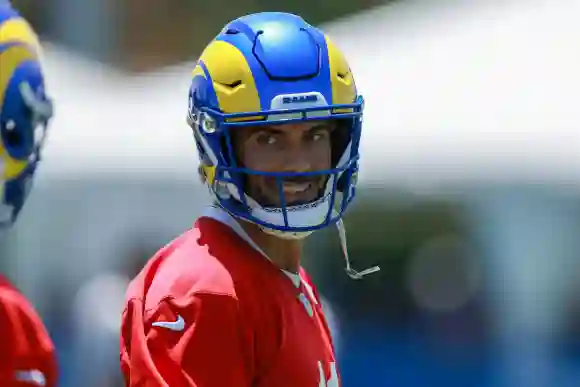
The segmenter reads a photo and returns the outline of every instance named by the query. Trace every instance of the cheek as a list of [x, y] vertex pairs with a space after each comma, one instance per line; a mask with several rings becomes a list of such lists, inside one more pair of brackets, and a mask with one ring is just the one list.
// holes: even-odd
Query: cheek
[[244, 167], [249, 169], [268, 172], [271, 171], [276, 171], [279, 167], [280, 153], [260, 147], [248, 147], [245, 151], [243, 157], [241, 161]]
[[310, 149], [310, 154], [309, 156], [312, 164], [315, 168], [313, 169], [329, 169], [332, 167], [331, 148], [329, 141], [321, 141], [314, 144]]
[[256, 192], [259, 191], [260, 184], [261, 184], [260, 180], [261, 178], [260, 176], [252, 175], [248, 175], [246, 179], [247, 183], [246, 191], [253, 197]]

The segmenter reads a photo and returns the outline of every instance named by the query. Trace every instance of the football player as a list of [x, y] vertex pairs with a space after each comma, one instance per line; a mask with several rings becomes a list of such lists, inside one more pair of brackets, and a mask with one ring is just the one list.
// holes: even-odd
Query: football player
[[[121, 366], [127, 386], [264, 387], [336, 387], [340, 385], [333, 345], [318, 293], [300, 264], [303, 239], [315, 231], [334, 224], [338, 225], [344, 252], [346, 247], [341, 218], [355, 196], [363, 106], [345, 57], [326, 35], [297, 16], [285, 13], [259, 13], [242, 17], [228, 24], [206, 48], [193, 69], [189, 98], [188, 121], [192, 129], [200, 157], [200, 175], [210, 188], [215, 202], [192, 228], [160, 250], [130, 284], [122, 320], [121, 345]], [[377, 266], [360, 273], [351, 268], [347, 258], [347, 274], [356, 279], [376, 270]]]
[[[0, 0], [0, 228], [4, 229], [10, 227], [16, 219], [25, 201], [38, 161], [47, 124], [52, 114], [52, 105], [44, 92], [44, 81], [39, 61], [39, 45], [37, 37], [27, 22], [4, 0]], [[0, 276], [0, 386], [55, 386], [57, 377], [56, 362], [53, 344], [43, 324], [32, 306], [19, 291], [4, 278]]]

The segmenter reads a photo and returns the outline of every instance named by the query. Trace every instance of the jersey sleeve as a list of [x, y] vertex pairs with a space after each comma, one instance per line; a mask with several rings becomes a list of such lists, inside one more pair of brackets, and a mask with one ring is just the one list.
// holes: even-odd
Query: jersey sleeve
[[16, 289], [6, 288], [0, 288], [0, 386], [19, 387], [39, 385], [50, 387], [56, 386], [57, 372], [57, 366], [53, 344], [41, 320], [29, 302]]
[[251, 336], [241, 316], [238, 302], [234, 296], [226, 295], [201, 293], [192, 295], [185, 304], [169, 299], [162, 300], [153, 311], [144, 311], [142, 302], [137, 299], [129, 300], [128, 305], [123, 315], [121, 338], [121, 366], [126, 386], [133, 387], [169, 386], [174, 387], [245, 387], [251, 385], [252, 356], [249, 349], [252, 341]]

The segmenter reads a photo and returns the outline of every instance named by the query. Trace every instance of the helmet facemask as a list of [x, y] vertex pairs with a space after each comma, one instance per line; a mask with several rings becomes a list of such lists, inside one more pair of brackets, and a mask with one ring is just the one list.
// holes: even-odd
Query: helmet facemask
[[[348, 112], [328, 115], [329, 111], [343, 110], [345, 106], [326, 106], [326, 109], [300, 109], [254, 113], [252, 118], [259, 114], [268, 119], [247, 121], [243, 118], [253, 115], [246, 113], [229, 115], [207, 109], [199, 111], [190, 110], [189, 121], [193, 129], [201, 160], [201, 172], [207, 175], [206, 179], [217, 202], [232, 215], [257, 224], [266, 232], [285, 239], [301, 239], [318, 229], [336, 223], [348, 206], [354, 196], [358, 166], [358, 145], [360, 138], [360, 116], [362, 112], [362, 97], [356, 103], [348, 105]], [[236, 150], [236, 133], [244, 126], [274, 125], [290, 123], [319, 121], [322, 119], [336, 121], [336, 126], [330, 134], [331, 168], [321, 170], [268, 172], [247, 168], [241, 163]], [[316, 197], [306, 202], [285, 203], [284, 184], [287, 180], [300, 182], [323, 181]], [[265, 202], [258, 197], [253, 197], [249, 194], [248, 180], [256, 177], [270, 180], [276, 184], [279, 199], [276, 204]]]

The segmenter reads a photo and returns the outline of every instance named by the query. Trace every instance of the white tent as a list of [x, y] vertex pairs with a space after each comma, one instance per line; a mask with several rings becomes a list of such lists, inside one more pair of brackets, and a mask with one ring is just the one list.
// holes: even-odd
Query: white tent
[[[580, 12], [580, 0], [542, 2], [450, 0], [443, 2], [408, 0], [330, 24], [324, 27], [348, 56], [367, 104], [362, 149], [362, 183], [417, 189], [446, 187], [452, 183], [526, 182], [542, 185], [553, 183], [576, 185], [580, 182], [580, 110], [575, 109], [580, 97], [580, 27], [575, 16]], [[50, 45], [46, 50], [47, 76], [58, 106], [37, 182], [57, 177], [73, 179], [100, 174], [107, 178], [164, 179], [191, 182], [183, 192], [184, 203], [188, 203], [189, 190], [198, 185], [195, 179], [197, 157], [190, 131], [185, 122], [189, 73], [192, 65], [187, 63], [144, 76], [130, 77], [97, 63], [81, 59]], [[147, 213], [133, 198], [128, 198], [137, 213]], [[160, 195], [159, 202], [170, 207]]]
[[578, 182], [580, 177], [580, 110], [576, 107], [580, 96], [580, 24], [576, 21], [580, 10], [580, 1], [456, 1], [406, 1], [331, 25], [328, 30], [348, 54], [360, 88], [368, 102], [363, 147], [365, 164], [361, 173], [365, 177], [414, 185], [466, 180]]
[[[575, 16], [580, 12], [580, 1], [520, 2], [503, 0], [482, 2], [454, 0], [445, 2], [408, 1], [384, 7], [325, 26], [350, 59], [360, 89], [367, 101], [366, 121], [364, 131], [362, 181], [409, 187], [469, 180], [580, 182], [580, 112], [576, 107], [580, 94], [580, 27]], [[142, 77], [128, 78], [101, 65], [85, 63], [57, 50], [47, 48], [48, 75], [58, 106], [45, 156], [46, 174], [115, 172], [149, 176], [156, 173], [190, 174], [196, 157], [189, 130], [184, 122], [188, 76], [192, 64], [184, 64]]]
[[197, 156], [190, 130], [185, 122], [187, 103], [187, 85], [189, 72], [185, 71], [168, 79], [162, 75], [152, 84], [144, 77], [132, 78], [99, 63], [82, 59], [57, 47], [49, 46], [45, 50], [46, 72], [51, 93], [56, 102], [56, 110], [43, 156], [44, 160], [39, 176], [40, 180], [49, 176], [70, 176], [104, 174], [110, 176], [124, 175], [137, 178], [158, 177], [161, 173], [165, 176], [190, 176], [196, 170]]

